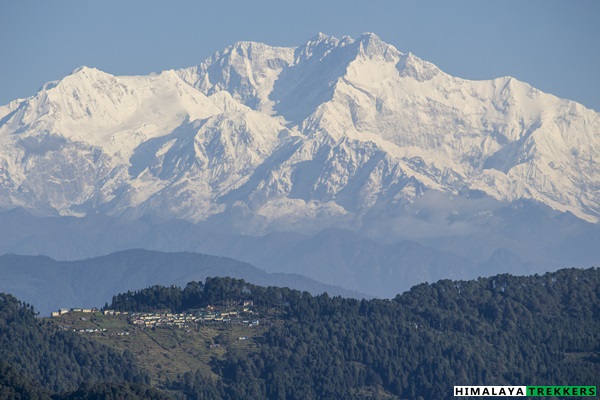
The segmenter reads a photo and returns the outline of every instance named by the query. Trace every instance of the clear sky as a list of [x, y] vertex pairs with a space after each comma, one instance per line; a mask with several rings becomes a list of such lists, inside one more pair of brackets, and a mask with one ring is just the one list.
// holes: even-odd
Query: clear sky
[[447, 73], [467, 79], [487, 79], [509, 75], [557, 96], [577, 101], [600, 112], [600, 0], [496, 0], [383, 1], [245, 0], [196, 1], [192, 0], [7, 0], [0, 3], [0, 33], [2, 40], [0, 55], [0, 105], [14, 99], [33, 95], [43, 83], [63, 77], [79, 66], [86, 65], [117, 75], [133, 75], [196, 65], [215, 52], [236, 41], [249, 40], [284, 46], [297, 46], [319, 32], [339, 37], [346, 35], [356, 37], [364, 32], [373, 32], [403, 52], [410, 52], [435, 64]]

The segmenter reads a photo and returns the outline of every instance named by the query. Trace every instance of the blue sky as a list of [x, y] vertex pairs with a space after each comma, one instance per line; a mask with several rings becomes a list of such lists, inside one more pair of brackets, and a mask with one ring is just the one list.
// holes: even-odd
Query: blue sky
[[3, 40], [0, 55], [0, 105], [16, 98], [33, 95], [43, 83], [63, 77], [83, 64], [117, 75], [145, 74], [161, 70], [196, 65], [215, 52], [238, 40], [259, 41], [274, 45], [293, 46], [301, 44], [319, 32], [339, 37], [346, 35], [355, 37], [364, 32], [373, 32], [403, 52], [410, 52], [437, 65], [450, 74], [469, 79], [487, 79], [510, 75], [557, 96], [575, 100], [600, 112], [600, 0], [559, 1], [548, 0], [488, 1], [482, 0], [404, 1], [400, 0], [342, 1], [224, 0], [220, 1], [156, 0], [55, 0], [8, 0], [0, 5], [0, 33]]

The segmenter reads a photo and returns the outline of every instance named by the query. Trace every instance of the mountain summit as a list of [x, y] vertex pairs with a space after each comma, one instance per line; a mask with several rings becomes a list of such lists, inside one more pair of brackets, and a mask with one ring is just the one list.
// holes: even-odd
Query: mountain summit
[[296, 48], [272, 47], [262, 43], [238, 42], [195, 67], [145, 76], [119, 77], [85, 66], [58, 81], [44, 85], [36, 95], [0, 107], [0, 210], [21, 207], [43, 215], [88, 215], [97, 213], [132, 218], [150, 214], [161, 217], [211, 222], [240, 232], [257, 234], [275, 230], [314, 231], [330, 226], [358, 229], [401, 221], [413, 203], [431, 191], [453, 198], [485, 197], [502, 203], [528, 199], [594, 223], [600, 216], [600, 165], [595, 155], [600, 154], [600, 115], [572, 101], [562, 100], [508, 76], [488, 81], [470, 81], [448, 75], [434, 65], [410, 53], [404, 54], [369, 32], [356, 39], [318, 35]]

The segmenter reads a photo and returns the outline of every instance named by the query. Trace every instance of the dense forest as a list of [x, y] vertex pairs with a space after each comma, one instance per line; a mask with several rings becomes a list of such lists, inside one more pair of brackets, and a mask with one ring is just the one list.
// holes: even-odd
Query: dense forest
[[[29, 390], [43, 396], [52, 395], [56, 398], [160, 398], [164, 396], [188, 399], [366, 399], [436, 399], [451, 398], [453, 385], [596, 385], [600, 376], [600, 268], [585, 269], [566, 269], [538, 276], [518, 277], [505, 274], [471, 281], [444, 281], [419, 285], [391, 300], [356, 300], [272, 287], [264, 288], [231, 278], [210, 278], [203, 283], [191, 282], [185, 288], [157, 286], [114, 296], [110, 309], [142, 312], [164, 310], [176, 312], [244, 299], [252, 300], [257, 309], [277, 310], [277, 321], [259, 337], [252, 338], [259, 348], [251, 353], [229, 347], [223, 357], [213, 359], [210, 365], [213, 375], [209, 377], [201, 371], [190, 371], [173, 380], [150, 382], [128, 354], [114, 354], [82, 338], [51, 330], [35, 319], [31, 308], [6, 295], [0, 304], [0, 335], [4, 377], [0, 383], [17, 394]], [[65, 384], [65, 376], [76, 377]], [[125, 392], [130, 397], [113, 397]], [[32, 398], [17, 395], [4, 398]]]
[[135, 364], [130, 354], [119, 354], [112, 349], [82, 336], [77, 333], [58, 329], [36, 318], [33, 308], [10, 295], [0, 294], [0, 370], [0, 399], [46, 399], [52, 394], [68, 393], [77, 389], [82, 385], [90, 387], [96, 384], [103, 384], [117, 382], [128, 382], [132, 384], [150, 384], [148, 377]]

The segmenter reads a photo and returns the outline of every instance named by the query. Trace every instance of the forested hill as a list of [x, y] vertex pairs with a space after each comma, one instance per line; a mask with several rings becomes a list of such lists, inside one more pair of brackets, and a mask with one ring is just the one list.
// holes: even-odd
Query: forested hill
[[[168, 378], [150, 381], [145, 373], [151, 365], [140, 363], [134, 354], [122, 354], [74, 333], [58, 331], [47, 321], [36, 320], [31, 308], [8, 295], [2, 295], [0, 303], [1, 378], [0, 393], [26, 393], [3, 398], [48, 398], [163, 398], [167, 396], [179, 399], [369, 399], [444, 399], [452, 397], [453, 385], [565, 385], [598, 386], [600, 374], [600, 268], [566, 269], [540, 276], [519, 277], [504, 275], [470, 281], [445, 281], [419, 285], [391, 300], [357, 300], [273, 287], [260, 287], [232, 278], [210, 278], [203, 283], [191, 282], [184, 288], [155, 286], [147, 289], [115, 295], [109, 309], [146, 312], [161, 310], [178, 312], [251, 300], [261, 323], [242, 343], [235, 337], [230, 344], [225, 334], [214, 357], [209, 355], [204, 366], [178, 375], [162, 371]], [[227, 331], [227, 324], [199, 323], [197, 327], [178, 334], [175, 327], [156, 327], [154, 339], [168, 333], [181, 338], [205, 335], [209, 329]], [[186, 351], [199, 359], [212, 350], [203, 345]], [[131, 325], [134, 333], [129, 340], [146, 337], [152, 332]], [[177, 344], [173, 343], [162, 350], [173, 352]]]
[[58, 329], [42, 320], [37, 319], [31, 306], [20, 301], [10, 295], [0, 294], [0, 399], [49, 399], [52, 393], [55, 399], [68, 398], [80, 387], [91, 389], [98, 385], [105, 387], [126, 383], [128, 388], [149, 383], [149, 377], [134, 362], [131, 353], [122, 354], [106, 346], [101, 345], [77, 333]]
[[[450, 397], [453, 385], [597, 385], [600, 374], [600, 269], [566, 269], [540, 276], [518, 277], [505, 274], [473, 281], [442, 281], [432, 284], [421, 284], [392, 300], [357, 300], [323, 295], [314, 297], [307, 293], [286, 289], [257, 287], [234, 279], [208, 279], [204, 285], [195, 282], [182, 289], [157, 287], [115, 296], [111, 307], [116, 309], [146, 311], [156, 309], [182, 310], [214, 304], [220, 300], [252, 299], [257, 307], [274, 307], [284, 310], [285, 321], [272, 327], [260, 340], [260, 352], [248, 354], [230, 351], [224, 359], [215, 361], [211, 368], [223, 379], [225, 396], [229, 398], [319, 399], [372, 397], [441, 399]], [[201, 374], [190, 374], [184, 383], [172, 385], [191, 396], [209, 390]]]

